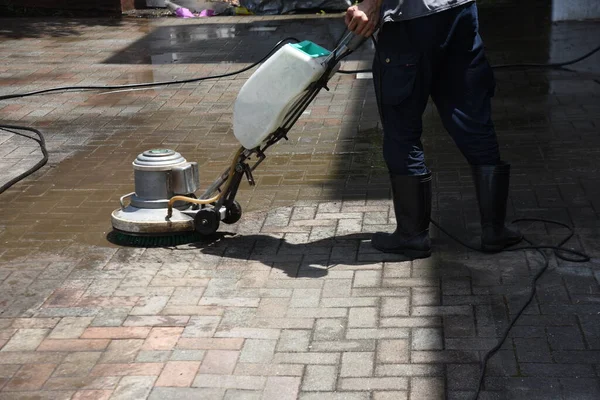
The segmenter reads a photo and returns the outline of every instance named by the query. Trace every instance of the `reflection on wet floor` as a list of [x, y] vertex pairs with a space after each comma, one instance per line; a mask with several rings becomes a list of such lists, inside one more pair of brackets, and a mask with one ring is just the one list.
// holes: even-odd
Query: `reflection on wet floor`
[[[105, 61], [110, 64], [134, 64], [205, 63], [228, 62], [251, 63], [263, 57], [278, 40], [288, 37], [295, 37], [299, 40], [311, 40], [331, 50], [344, 33], [345, 27], [341, 19], [328, 19], [326, 23], [305, 18], [296, 20], [292, 19], [232, 24], [207, 24], [159, 26], [147, 35]], [[349, 59], [363, 59], [372, 47], [370, 43]]]

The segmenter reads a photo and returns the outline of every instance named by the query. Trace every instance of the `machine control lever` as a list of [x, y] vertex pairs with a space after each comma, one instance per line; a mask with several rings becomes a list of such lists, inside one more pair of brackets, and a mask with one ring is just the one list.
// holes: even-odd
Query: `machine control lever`
[[254, 178], [253, 179], [252, 169], [247, 163], [243, 163], [242, 165], [243, 171], [251, 187], [256, 185]]

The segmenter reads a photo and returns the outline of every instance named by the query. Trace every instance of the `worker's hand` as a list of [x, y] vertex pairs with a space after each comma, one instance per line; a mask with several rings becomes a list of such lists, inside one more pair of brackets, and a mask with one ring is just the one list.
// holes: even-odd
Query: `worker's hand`
[[359, 4], [349, 7], [345, 16], [345, 22], [349, 30], [360, 36], [366, 37], [370, 37], [377, 28], [380, 16], [380, 11], [382, 0], [365, 0]]

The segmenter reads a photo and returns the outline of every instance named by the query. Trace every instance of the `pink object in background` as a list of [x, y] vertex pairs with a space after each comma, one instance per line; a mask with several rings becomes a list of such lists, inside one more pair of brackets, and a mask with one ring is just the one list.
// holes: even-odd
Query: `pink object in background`
[[176, 16], [180, 18], [194, 18], [195, 16], [190, 10], [186, 8], [181, 7], [175, 10], [175, 12]]
[[199, 17], [211, 17], [215, 15], [216, 14], [214, 10], [210, 9], [205, 9], [207, 10], [203, 10], [199, 15]]

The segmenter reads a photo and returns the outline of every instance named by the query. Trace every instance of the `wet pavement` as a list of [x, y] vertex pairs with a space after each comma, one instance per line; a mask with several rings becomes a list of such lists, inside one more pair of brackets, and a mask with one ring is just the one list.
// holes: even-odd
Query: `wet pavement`
[[[367, 399], [462, 399], [473, 395], [479, 362], [524, 300], [531, 278], [543, 264], [535, 251], [484, 255], [468, 251], [433, 229], [435, 256], [412, 263], [370, 249], [369, 233], [393, 227], [386, 171], [380, 153], [380, 131], [371, 79], [339, 74], [330, 82], [330, 91], [321, 93], [289, 134], [289, 140], [273, 147], [256, 173], [257, 187], [242, 184], [238, 199], [246, 211], [239, 224], [223, 227], [217, 240], [166, 249], [122, 248], [107, 242], [111, 214], [120, 196], [134, 189], [131, 162], [142, 150], [167, 146], [199, 164], [203, 188], [227, 166], [237, 145], [231, 130], [232, 102], [250, 72], [233, 78], [127, 92], [70, 92], [0, 102], [0, 123], [32, 126], [44, 131], [50, 153], [50, 164], [0, 196], [0, 399], [40, 398]], [[574, 225], [575, 236], [567, 246], [587, 252], [593, 259], [581, 265], [551, 257], [550, 271], [541, 279], [536, 297], [489, 366], [481, 399], [594, 399], [600, 397], [600, 169], [600, 54], [564, 70], [498, 69], [494, 114], [503, 155], [514, 166], [509, 217], [549, 218]], [[150, 19], [0, 20], [0, 95], [63, 85], [119, 84], [180, 79], [238, 70], [258, 59], [279, 40], [292, 35], [330, 48], [344, 30], [337, 15], [279, 17], [223, 17], [200, 20]], [[549, 13], [538, 0], [517, 13], [511, 0], [482, 8], [481, 29], [492, 64], [564, 61], [597, 46], [599, 22], [549, 23]], [[426, 112], [424, 142], [435, 182], [434, 219], [468, 241], [477, 236], [477, 210], [469, 170], [429, 105]], [[3, 131], [0, 135], [0, 184], [37, 162], [40, 153], [33, 142]], [[527, 223], [521, 227], [536, 243], [556, 243], [569, 232], [551, 225]], [[373, 50], [370, 43], [343, 65], [347, 69], [368, 67]]]

